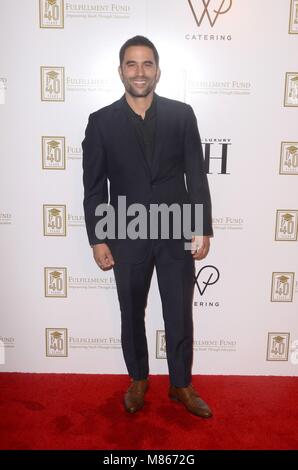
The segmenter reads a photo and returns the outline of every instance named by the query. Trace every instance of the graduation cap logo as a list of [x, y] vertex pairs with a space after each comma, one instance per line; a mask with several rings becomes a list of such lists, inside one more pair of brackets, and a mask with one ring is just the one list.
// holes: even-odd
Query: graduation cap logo
[[278, 276], [277, 279], [278, 279], [280, 283], [285, 284], [286, 284], [289, 279], [289, 277], [282, 275], [280, 276]]
[[47, 75], [49, 79], [53, 80], [56, 79], [59, 74], [59, 73], [53, 70], [46, 73], [46, 75]]
[[52, 6], [56, 4], [57, 0], [47, 0], [48, 4]]
[[59, 142], [54, 140], [50, 140], [52, 141], [47, 142], [47, 145], [53, 149], [57, 148], [59, 146]]
[[57, 279], [61, 277], [61, 273], [57, 271], [54, 271], [50, 273], [51, 277], [54, 277], [52, 278]]
[[56, 208], [51, 209], [49, 210], [50, 216], [55, 217], [59, 215], [60, 215], [61, 211]]
[[291, 81], [298, 84], [298, 76], [295, 76], [291, 78]]
[[63, 334], [57, 331], [56, 331], [52, 333], [51, 334], [52, 338], [56, 339], [60, 339], [63, 335]]
[[287, 214], [283, 214], [282, 217], [286, 222], [291, 222], [291, 220], [292, 220], [294, 216], [292, 214], [286, 213]]
[[297, 147], [292, 145], [293, 146], [287, 147], [287, 151], [288, 150], [290, 154], [294, 154], [296, 153], [298, 149]]
[[280, 336], [275, 336], [277, 337], [273, 337], [273, 339], [276, 343], [280, 344], [284, 342], [284, 338]]

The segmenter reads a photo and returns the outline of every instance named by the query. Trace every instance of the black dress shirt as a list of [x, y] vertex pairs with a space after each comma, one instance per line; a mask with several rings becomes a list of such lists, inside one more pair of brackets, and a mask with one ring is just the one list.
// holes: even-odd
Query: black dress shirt
[[125, 109], [134, 127], [139, 143], [146, 158], [147, 162], [150, 168], [152, 162], [154, 150], [156, 129], [156, 98], [154, 93], [152, 102], [150, 106], [146, 111], [144, 119], [131, 108], [127, 102], [125, 96], [123, 101]]

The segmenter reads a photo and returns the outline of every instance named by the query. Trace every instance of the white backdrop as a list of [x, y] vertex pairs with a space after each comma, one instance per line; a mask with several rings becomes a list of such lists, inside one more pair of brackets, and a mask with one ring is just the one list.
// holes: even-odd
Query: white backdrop
[[[137, 34], [148, 36], [155, 43], [160, 54], [161, 79], [156, 91], [160, 95], [184, 101], [192, 105], [196, 114], [207, 162], [210, 155], [209, 180], [213, 203], [214, 237], [208, 259], [196, 263], [198, 276], [194, 301], [195, 343], [193, 372], [204, 374], [243, 374], [298, 375], [297, 350], [298, 244], [297, 239], [298, 175], [298, 0], [210, 0], [129, 0], [114, 2], [95, 0], [70, 1], [1, 0], [0, 57], [1, 174], [0, 202], [1, 274], [0, 371], [103, 373], [126, 373], [120, 342], [120, 316], [113, 271], [101, 272], [94, 262], [84, 226], [81, 145], [89, 113], [121, 97], [123, 90], [117, 71], [119, 49], [125, 40]], [[146, 315], [151, 373], [167, 373], [161, 305], [154, 271]]]

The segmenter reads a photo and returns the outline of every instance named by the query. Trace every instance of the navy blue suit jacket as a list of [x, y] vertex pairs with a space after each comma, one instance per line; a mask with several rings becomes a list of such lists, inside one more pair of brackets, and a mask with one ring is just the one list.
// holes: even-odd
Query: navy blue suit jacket
[[[152, 239], [97, 239], [94, 228], [100, 217], [94, 215], [97, 204], [106, 203], [112, 204], [117, 215], [118, 196], [126, 196], [128, 205], [139, 202], [148, 208], [151, 203], [160, 204], [165, 203], [169, 205], [174, 203], [183, 204], [190, 203], [194, 210], [194, 204], [204, 204], [203, 235], [213, 235], [212, 226], [210, 193], [204, 165], [202, 146], [195, 115], [191, 107], [184, 103], [156, 95], [156, 110], [157, 114], [155, 148], [151, 167], [149, 167], [129, 117], [123, 108], [124, 96], [119, 100], [91, 114], [85, 132], [85, 137], [82, 143], [83, 155], [84, 212], [87, 232], [90, 245], [101, 243], [107, 243], [111, 250], [115, 261], [141, 262], [150, 248]], [[186, 238], [165, 240], [174, 257], [179, 258], [184, 257], [184, 241], [188, 239]]]

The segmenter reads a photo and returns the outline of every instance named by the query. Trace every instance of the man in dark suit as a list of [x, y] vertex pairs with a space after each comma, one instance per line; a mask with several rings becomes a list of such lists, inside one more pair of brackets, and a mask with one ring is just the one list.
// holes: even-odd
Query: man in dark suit
[[[158, 96], [154, 91], [160, 77], [159, 56], [154, 44], [143, 36], [137, 36], [128, 40], [120, 49], [119, 74], [125, 88], [125, 93], [120, 100], [95, 112], [90, 115], [82, 145], [83, 156], [84, 210], [89, 242], [93, 249], [94, 259], [103, 271], [113, 267], [121, 313], [121, 337], [123, 353], [131, 383], [124, 397], [125, 409], [132, 413], [142, 408], [148, 385], [149, 364], [145, 325], [145, 309], [154, 266], [156, 270], [165, 326], [166, 348], [170, 380], [169, 397], [184, 404], [189, 411], [204, 418], [212, 416], [210, 408], [199, 396], [191, 384], [191, 371], [193, 356], [193, 328], [192, 309], [195, 269], [195, 260], [203, 259], [209, 252], [209, 238], [213, 235], [211, 217], [211, 204], [207, 177], [205, 172], [202, 148], [195, 115], [191, 107], [183, 103]], [[169, 236], [165, 237], [159, 227], [157, 236], [151, 237], [152, 222], [149, 216], [153, 204], [170, 206], [175, 203], [181, 209], [186, 204], [190, 205], [192, 236], [181, 236], [177, 238], [173, 235], [174, 221], [168, 217]], [[119, 196], [125, 197], [127, 205], [140, 204], [145, 207], [148, 221], [146, 236], [132, 237], [118, 235]], [[104, 217], [103, 212], [95, 209], [101, 204], [115, 208], [116, 236], [108, 232], [106, 238], [98, 228]], [[203, 207], [201, 234], [193, 233], [195, 210], [200, 203]], [[127, 212], [126, 229], [132, 221], [132, 212]], [[191, 244], [191, 250], [184, 249], [187, 239]]]

